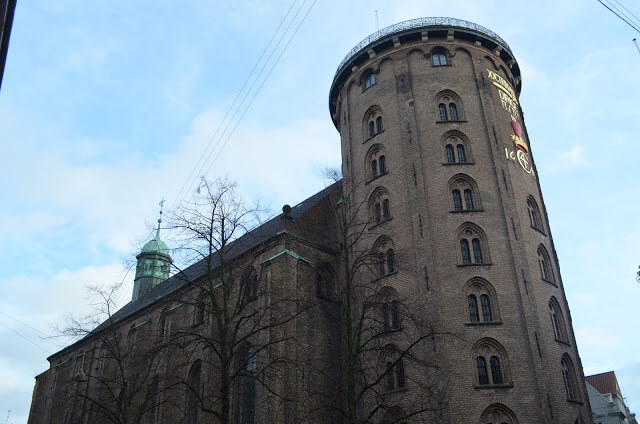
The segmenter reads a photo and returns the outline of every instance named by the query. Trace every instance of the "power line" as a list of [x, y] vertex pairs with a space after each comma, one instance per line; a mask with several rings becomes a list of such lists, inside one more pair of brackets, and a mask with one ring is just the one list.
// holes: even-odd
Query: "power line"
[[634, 18], [636, 22], [640, 21], [640, 19], [635, 15], [628, 9], [619, 1], [618, 0], [614, 0], [617, 4], [621, 6], [629, 15]]
[[616, 7], [612, 5], [611, 4], [612, 7], [609, 7], [608, 5], [604, 3], [600, 0], [596, 0], [613, 13], [630, 26], [639, 33], [640, 33], [640, 28], [630, 22], [622, 16], [617, 11], [612, 9], [613, 6], [614, 9]]
[[35, 332], [38, 333], [39, 337], [45, 338], [49, 337], [49, 336], [40, 330], [23, 321], [20, 320], [4, 312], [0, 311], [0, 314], [4, 315], [4, 316], [17, 322], [31, 329]]
[[[179, 202], [186, 190], [198, 175], [202, 175], [208, 173], [226, 145], [231, 136], [243, 118], [290, 43], [315, 4], [316, 0], [311, 5], [304, 15], [293, 33], [284, 46], [255, 92], [252, 92], [285, 38], [298, 18], [307, 1], [302, 2], [284, 30], [280, 31], [287, 20], [298, 0], [294, 0], [267, 44], [241, 88], [238, 92], [232, 104], [227, 110], [224, 118], [210, 139], [207, 146], [177, 195], [175, 202]], [[280, 37], [274, 47], [270, 48], [280, 33]], [[262, 65], [256, 74], [255, 72], [262, 61]], [[263, 59], [268, 52], [268, 56], [263, 62]], [[247, 98], [251, 96], [248, 104]]]
[[[213, 134], [210, 138], [206, 147], [203, 153], [199, 158], [180, 190], [176, 198], [175, 202], [179, 201], [184, 190], [195, 177], [196, 170], [201, 169], [205, 165], [199, 166], [205, 156], [210, 157], [211, 153], [207, 155], [208, 149], [214, 150], [219, 143], [220, 139], [214, 144], [213, 143], [221, 129], [224, 127], [223, 134], [230, 123], [225, 124], [231, 112], [234, 108], [238, 100], [238, 99], [253, 76], [256, 69], [271, 45], [276, 36], [279, 32], [283, 24], [286, 20], [297, 1], [298, 0], [294, 0], [287, 11], [265, 47], [263, 49], [258, 59], [240, 89], [237, 93], [231, 105], [227, 110], [224, 117]], [[234, 112], [229, 119], [231, 122], [236, 113]]]
[[231, 131], [227, 137], [224, 143], [211, 163], [207, 170], [207, 174], [208, 173], [226, 145], [229, 139], [235, 130], [246, 113], [267, 80], [278, 63], [280, 59], [287, 49], [291, 42], [306, 19], [311, 10], [314, 6], [317, 0], [313, 0], [312, 4], [306, 12], [302, 19], [289, 39], [281, 52], [276, 59], [265, 78], [260, 85], [247, 106]]
[[29, 339], [29, 338], [13, 328], [0, 321], [0, 324], [16, 334], [23, 339], [34, 346], [42, 350], [46, 353], [50, 355], [52, 352], [44, 348], [38, 344]]

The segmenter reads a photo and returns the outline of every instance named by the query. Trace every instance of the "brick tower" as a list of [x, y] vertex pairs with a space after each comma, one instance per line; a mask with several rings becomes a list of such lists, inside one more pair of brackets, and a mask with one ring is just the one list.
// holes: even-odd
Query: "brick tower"
[[[412, 325], [429, 326], [429, 339], [420, 343], [420, 353], [439, 374], [439, 408], [429, 407], [435, 422], [502, 423], [591, 423], [591, 414], [575, 337], [537, 174], [519, 100], [521, 85], [520, 69], [507, 43], [491, 31], [470, 22], [447, 18], [421, 18], [397, 24], [374, 33], [352, 49], [339, 66], [330, 90], [330, 113], [342, 140], [344, 191], [353, 194], [350, 206], [367, 224], [367, 236], [359, 241], [378, 258], [378, 277], [371, 283], [390, 287], [400, 299], [411, 299]], [[409, 364], [403, 369], [400, 406], [406, 411], [424, 399], [413, 390], [422, 377]], [[400, 330], [386, 334], [384, 343], [396, 344], [410, 328], [386, 322], [385, 326]]]

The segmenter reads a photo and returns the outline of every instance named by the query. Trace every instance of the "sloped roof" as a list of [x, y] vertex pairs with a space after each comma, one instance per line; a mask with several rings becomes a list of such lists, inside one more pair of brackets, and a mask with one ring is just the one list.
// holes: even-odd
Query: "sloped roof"
[[614, 371], [611, 371], [603, 373], [587, 376], [585, 377], [586, 381], [594, 387], [599, 393], [604, 394], [610, 393], [617, 396], [619, 395], [618, 390], [618, 384], [616, 376]]
[[[184, 287], [189, 281], [193, 281], [205, 273], [207, 266], [206, 260], [202, 259], [184, 270], [179, 274], [173, 276], [164, 281], [136, 300], [130, 302], [114, 313], [111, 318], [101, 324], [87, 336], [55, 353], [47, 358], [49, 360], [54, 357], [78, 344], [109, 326], [130, 316]], [[227, 259], [231, 260], [277, 235], [283, 232], [282, 219], [283, 214], [281, 213], [238, 238], [227, 245]], [[340, 180], [294, 206], [289, 214], [294, 220], [299, 218], [340, 186], [342, 181]], [[214, 255], [211, 266], [215, 269], [219, 264], [219, 257]]]

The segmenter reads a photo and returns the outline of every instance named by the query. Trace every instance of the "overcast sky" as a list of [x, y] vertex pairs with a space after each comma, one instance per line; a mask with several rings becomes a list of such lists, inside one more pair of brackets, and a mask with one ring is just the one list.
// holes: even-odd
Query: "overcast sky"
[[[33, 0], [18, 2], [0, 97], [0, 268], [0, 419], [16, 423], [26, 423], [35, 376], [48, 368], [46, 357], [60, 348], [60, 340], [41, 339], [68, 314], [80, 315], [90, 307], [84, 285], [109, 284], [125, 278], [129, 284], [120, 301], [129, 301], [133, 274], [124, 274], [122, 262], [133, 258], [157, 218], [159, 200], [166, 197], [168, 208], [193, 191], [200, 175], [226, 175], [238, 181], [243, 194], [278, 211], [286, 203], [294, 205], [325, 186], [320, 169], [340, 165], [339, 136], [328, 113], [328, 92], [336, 67], [354, 45], [376, 30], [376, 9], [379, 28], [421, 16], [451, 16], [478, 23], [498, 33], [510, 46], [522, 70], [523, 85], [520, 98], [550, 220], [585, 374], [614, 370], [631, 409], [640, 407], [640, 344], [635, 331], [640, 284], [634, 281], [640, 258], [640, 174], [638, 170], [640, 122], [640, 55], [631, 39], [640, 35], [594, 0], [478, 1], [359, 1], [144, 1], [91, 2], [83, 0], [58, 2]], [[254, 99], [241, 120], [231, 121], [236, 132], [215, 133], [257, 62], [264, 70], [253, 87], [250, 79], [245, 106]], [[622, 2], [640, 17], [638, 3]], [[258, 61], [275, 32], [269, 51]], [[209, 156], [208, 146], [222, 140]]]

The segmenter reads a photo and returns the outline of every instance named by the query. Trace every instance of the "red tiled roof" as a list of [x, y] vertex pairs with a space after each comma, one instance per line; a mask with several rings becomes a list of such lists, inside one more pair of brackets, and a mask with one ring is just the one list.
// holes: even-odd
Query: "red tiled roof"
[[617, 379], [614, 371], [610, 371], [603, 373], [597, 374], [585, 377], [586, 381], [594, 387], [599, 393], [604, 394], [610, 393], [614, 395], [618, 395], [617, 385]]

